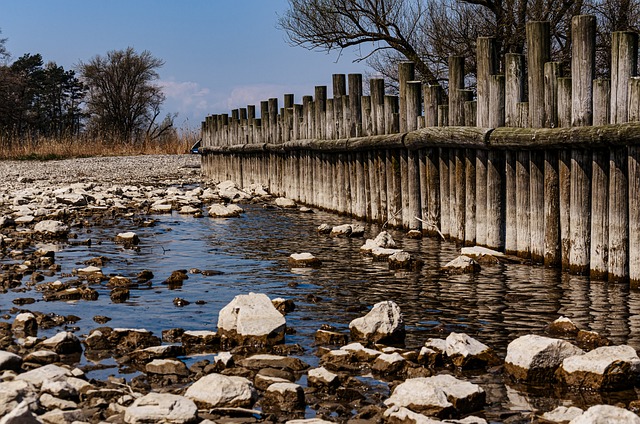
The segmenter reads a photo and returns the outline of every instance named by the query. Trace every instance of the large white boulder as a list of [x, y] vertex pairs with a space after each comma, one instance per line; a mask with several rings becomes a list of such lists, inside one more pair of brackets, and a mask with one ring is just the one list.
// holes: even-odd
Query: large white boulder
[[208, 212], [210, 217], [222, 218], [237, 217], [244, 212], [242, 208], [234, 204], [230, 204], [226, 205], [222, 204], [212, 204], [209, 208]]
[[399, 307], [394, 301], [383, 301], [374, 305], [372, 309], [367, 315], [353, 320], [349, 325], [351, 336], [353, 340], [371, 343], [395, 344], [404, 342], [405, 332], [403, 317]]
[[34, 227], [34, 232], [42, 234], [52, 236], [62, 236], [68, 233], [69, 229], [65, 224], [60, 221], [54, 220], [44, 220], [37, 223]]
[[125, 423], [132, 424], [140, 424], [154, 422], [160, 422], [168, 424], [178, 424], [194, 422], [197, 418], [197, 407], [194, 401], [185, 397], [166, 393], [156, 393], [152, 392], [135, 400], [132, 405], [126, 408], [124, 419]]
[[361, 252], [366, 254], [370, 254], [372, 250], [377, 247], [386, 248], [395, 248], [396, 244], [391, 235], [391, 234], [386, 231], [382, 231], [377, 235], [375, 239], [367, 239], [364, 245], [360, 248]]
[[505, 371], [513, 378], [518, 381], [522, 381], [532, 383], [549, 383], [553, 381], [555, 372], [565, 358], [576, 355], [580, 355], [584, 353], [581, 349], [566, 341], [537, 335], [526, 335], [518, 338], [511, 342], [507, 348], [507, 354], [505, 360]]
[[640, 416], [628, 410], [618, 407], [610, 405], [596, 405], [591, 407], [581, 415], [571, 420], [568, 424], [640, 424]]
[[190, 386], [185, 393], [185, 397], [193, 400], [197, 406], [203, 409], [209, 408], [226, 407], [251, 407], [257, 399], [257, 393], [254, 388], [252, 383], [246, 378], [237, 376], [229, 376], [213, 373], [203, 377]]
[[226, 199], [230, 201], [248, 199], [252, 197], [245, 192], [239, 189], [233, 181], [228, 180], [221, 182], [217, 185], [218, 193], [219, 197]]
[[286, 325], [286, 321], [284, 317], [274, 306], [270, 299], [264, 294], [249, 293], [248, 295], [238, 295], [220, 311], [218, 321], [218, 332], [224, 343], [233, 344], [260, 346], [268, 346], [283, 342]]
[[452, 332], [446, 339], [446, 344], [445, 351], [448, 358], [452, 361], [455, 366], [462, 368], [471, 368], [479, 366], [484, 366], [497, 363], [499, 361], [491, 348], [466, 334]]
[[556, 374], [559, 380], [570, 386], [598, 390], [621, 390], [633, 387], [640, 373], [640, 359], [633, 347], [627, 345], [599, 347], [582, 355], [576, 355], [565, 358]]
[[391, 396], [384, 403], [388, 406], [406, 407], [412, 411], [427, 415], [442, 417], [447, 417], [453, 414], [466, 414], [480, 409], [484, 406], [486, 398], [485, 391], [478, 385], [458, 379], [450, 375], [442, 374], [431, 377], [412, 378], [407, 380], [396, 387]]

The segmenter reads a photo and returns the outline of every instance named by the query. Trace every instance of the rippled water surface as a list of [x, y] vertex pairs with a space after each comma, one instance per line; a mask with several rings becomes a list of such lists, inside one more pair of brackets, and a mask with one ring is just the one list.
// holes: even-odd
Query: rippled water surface
[[[78, 335], [100, 326], [91, 319], [98, 314], [112, 318], [107, 326], [145, 328], [159, 336], [162, 330], [179, 327], [188, 330], [215, 330], [218, 311], [236, 295], [253, 291], [295, 300], [296, 310], [287, 316], [287, 325], [297, 332], [287, 336], [287, 343], [299, 343], [307, 350], [302, 358], [315, 365], [313, 335], [320, 325], [326, 323], [346, 330], [350, 321], [364, 314], [363, 309], [383, 300], [394, 300], [401, 307], [406, 321], [408, 347], [419, 347], [428, 337], [445, 337], [452, 331], [465, 332], [492, 347], [503, 357], [510, 340], [528, 333], [543, 334], [545, 325], [562, 315], [569, 317], [582, 329], [594, 330], [609, 337], [617, 344], [627, 343], [640, 349], [640, 301], [638, 293], [623, 285], [592, 281], [541, 267], [516, 264], [484, 266], [481, 274], [453, 276], [441, 273], [438, 268], [457, 256], [458, 248], [452, 243], [429, 238], [418, 240], [404, 238], [402, 232], [390, 230], [398, 245], [426, 262], [421, 272], [390, 272], [385, 262], [374, 262], [358, 252], [365, 239], [332, 238], [316, 233], [316, 227], [323, 223], [335, 226], [352, 220], [323, 212], [309, 214], [245, 205], [246, 214], [234, 219], [215, 219], [173, 215], [156, 215], [157, 226], [140, 228], [129, 218], [119, 219], [100, 227], [74, 228], [79, 240], [92, 239], [92, 245], [62, 246], [55, 259], [65, 273], [84, 266], [83, 262], [91, 257], [104, 256], [111, 260], [102, 268], [104, 273], [133, 277], [143, 269], [151, 269], [155, 275], [151, 288], [132, 289], [130, 301], [119, 304], [111, 303], [107, 287], [99, 287], [100, 296], [98, 301], [44, 302], [37, 292], [10, 292], [0, 296], [0, 313], [5, 314], [13, 307], [12, 300], [18, 297], [34, 297], [39, 301], [23, 308], [30, 310], [80, 316]], [[549, 394], [525, 393], [486, 376], [476, 375], [471, 377], [485, 386], [490, 400], [507, 409], [529, 409], [533, 407], [574, 403], [580, 405], [594, 401], [614, 402], [616, 397], [584, 394], [561, 394], [559, 400]], [[314, 270], [288, 268], [287, 259], [291, 253], [310, 252], [323, 261], [323, 267]], [[162, 283], [175, 269], [221, 270], [221, 275], [190, 274], [181, 287], [173, 289]], [[141, 240], [139, 251], [124, 249], [112, 242], [116, 234], [126, 230], [136, 231]], [[365, 223], [367, 237], [374, 238], [382, 228]], [[190, 305], [178, 308], [172, 303], [175, 296], [191, 301]], [[39, 335], [51, 335], [60, 330], [56, 327]], [[118, 369], [108, 369], [105, 375], [118, 373]], [[58, 274], [44, 281], [60, 279]]]

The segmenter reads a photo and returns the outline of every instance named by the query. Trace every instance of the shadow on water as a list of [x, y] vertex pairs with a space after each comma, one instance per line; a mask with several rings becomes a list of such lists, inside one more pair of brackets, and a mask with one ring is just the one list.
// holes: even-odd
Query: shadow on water
[[[179, 327], [190, 330], [215, 330], [219, 310], [237, 294], [260, 292], [269, 296], [291, 298], [296, 302], [296, 310], [287, 316], [287, 325], [295, 329], [295, 334], [287, 337], [287, 343], [298, 343], [306, 349], [303, 359], [316, 365], [313, 346], [314, 334], [321, 324], [329, 324], [347, 331], [350, 321], [362, 315], [367, 308], [379, 301], [394, 300], [400, 305], [406, 322], [408, 347], [419, 347], [429, 337], [446, 337], [451, 331], [464, 332], [492, 347], [503, 357], [510, 341], [524, 334], [543, 334], [545, 326], [561, 315], [569, 317], [581, 328], [599, 332], [618, 344], [626, 343], [640, 349], [640, 296], [624, 285], [593, 281], [542, 267], [516, 264], [485, 266], [479, 275], [447, 275], [437, 269], [458, 255], [458, 250], [453, 243], [427, 238], [421, 240], [405, 239], [402, 232], [390, 230], [399, 246], [425, 260], [425, 266], [420, 272], [401, 272], [389, 270], [385, 262], [377, 262], [360, 254], [363, 239], [333, 238], [315, 232], [319, 224], [338, 225], [352, 220], [323, 212], [309, 214], [245, 205], [246, 212], [241, 218], [227, 219], [194, 218], [177, 215], [157, 215], [157, 226], [140, 228], [125, 218], [110, 225], [76, 229], [79, 240], [91, 238], [92, 245], [65, 246], [55, 257], [65, 274], [92, 257], [103, 256], [110, 260], [103, 267], [103, 273], [132, 277], [145, 268], [155, 274], [151, 287], [132, 290], [130, 299], [123, 303], [111, 303], [106, 285], [96, 286], [100, 294], [98, 301], [44, 302], [37, 292], [10, 292], [0, 297], [0, 312], [4, 314], [13, 307], [12, 300], [18, 297], [32, 296], [39, 300], [25, 309], [63, 315], [73, 314], [83, 318], [76, 325], [84, 336], [99, 325], [92, 321], [94, 315], [106, 315], [112, 319], [107, 325], [112, 327], [145, 328], [160, 336], [162, 330]], [[558, 398], [581, 405], [585, 395], [537, 393], [523, 394], [522, 388], [503, 384], [485, 376], [475, 376], [474, 380], [484, 384], [490, 399], [510, 409], [530, 409], [559, 402]], [[310, 252], [324, 262], [320, 269], [290, 269], [286, 261], [291, 253]], [[218, 275], [193, 274], [179, 287], [170, 287], [162, 283], [174, 269], [220, 270]], [[112, 242], [117, 232], [134, 230], [142, 240], [138, 250], [128, 250]], [[377, 225], [366, 225], [366, 236], [372, 238], [382, 229]], [[176, 296], [192, 302], [184, 307], [174, 307], [173, 300]], [[58, 328], [41, 332], [46, 336], [54, 334]], [[58, 275], [44, 281], [61, 279]], [[106, 374], [119, 372], [110, 368]]]

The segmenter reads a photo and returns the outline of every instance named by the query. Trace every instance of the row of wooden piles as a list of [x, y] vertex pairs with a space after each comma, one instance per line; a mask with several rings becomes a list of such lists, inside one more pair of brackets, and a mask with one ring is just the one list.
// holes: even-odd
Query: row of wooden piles
[[[640, 120], [640, 78], [636, 78], [638, 35], [627, 31], [612, 34], [612, 67], [610, 80], [595, 80], [595, 17], [575, 16], [572, 25], [573, 52], [570, 78], [562, 76], [560, 63], [550, 62], [549, 25], [545, 22], [527, 23], [527, 76], [522, 55], [508, 54], [504, 59], [504, 74], [498, 75], [494, 39], [478, 39], [477, 97], [471, 101], [472, 92], [464, 87], [464, 58], [450, 57], [448, 100], [445, 104], [442, 88], [415, 81], [413, 63], [399, 64], [400, 96], [385, 95], [383, 79], [370, 80], [370, 96], [362, 96], [362, 77], [356, 73], [348, 76], [340, 75], [333, 75], [333, 99], [327, 99], [325, 87], [316, 87], [315, 98], [304, 96], [302, 105], [293, 105], [293, 95], [285, 95], [285, 107], [278, 111], [276, 98], [261, 103], [261, 119], [255, 117], [255, 107], [233, 111], [231, 115], [211, 115], [203, 124], [203, 169], [212, 179], [232, 179], [240, 184], [265, 183], [271, 192], [338, 213], [445, 236], [465, 244], [479, 244], [597, 278], [640, 282], [640, 206], [639, 125], [623, 123]], [[528, 102], [524, 102], [524, 83], [528, 83]]]

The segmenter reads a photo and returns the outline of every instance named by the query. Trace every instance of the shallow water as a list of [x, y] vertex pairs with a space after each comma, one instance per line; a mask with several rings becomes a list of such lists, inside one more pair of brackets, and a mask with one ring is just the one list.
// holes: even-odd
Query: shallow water
[[[640, 294], [624, 285], [592, 281], [585, 277], [573, 276], [542, 267], [516, 264], [484, 266], [481, 274], [452, 276], [438, 272], [438, 268], [458, 255], [458, 248], [452, 243], [430, 238], [419, 240], [405, 239], [402, 232], [390, 230], [399, 246], [424, 260], [426, 266], [419, 272], [390, 272], [385, 262], [374, 262], [358, 252], [365, 239], [332, 238], [315, 232], [319, 224], [339, 225], [353, 220], [322, 212], [307, 214], [277, 209], [265, 209], [258, 205], [244, 205], [246, 213], [239, 218], [229, 219], [196, 218], [177, 215], [155, 215], [157, 226], [141, 228], [133, 222], [136, 217], [118, 219], [103, 226], [73, 228], [79, 240], [92, 239], [92, 245], [61, 246], [55, 257], [64, 274], [85, 266], [83, 261], [99, 255], [111, 259], [103, 268], [104, 273], [133, 277], [143, 269], [150, 269], [156, 275], [150, 288], [133, 289], [127, 302], [115, 304], [110, 301], [108, 288], [97, 286], [100, 296], [97, 301], [43, 302], [40, 293], [15, 291], [0, 295], [0, 314], [6, 314], [13, 307], [12, 300], [18, 297], [35, 297], [38, 302], [22, 307], [28, 310], [81, 316], [76, 334], [88, 335], [91, 329], [101, 326], [91, 319], [96, 315], [105, 315], [113, 319], [105, 325], [112, 327], [145, 328], [159, 337], [162, 330], [179, 327], [188, 330], [215, 330], [218, 311], [236, 295], [252, 292], [293, 299], [297, 309], [287, 316], [287, 325], [297, 331], [286, 338], [286, 343], [300, 343], [306, 350], [302, 358], [311, 364], [317, 364], [313, 344], [315, 331], [324, 323], [346, 330], [350, 321], [362, 315], [354, 306], [368, 307], [381, 300], [394, 300], [402, 308], [407, 328], [407, 346], [417, 348], [429, 337], [446, 337], [451, 331], [464, 332], [492, 347], [504, 358], [508, 343], [518, 336], [531, 333], [543, 334], [545, 326], [561, 315], [571, 318], [580, 328], [597, 331], [618, 344], [626, 343], [640, 349]], [[483, 385], [494, 408], [524, 410], [543, 407], [547, 411], [560, 404], [584, 406], [596, 402], [616, 402], [618, 397], [578, 393], [536, 393], [503, 384], [499, 377], [477, 374], [469, 377]], [[320, 269], [290, 269], [286, 261], [291, 253], [310, 252], [324, 262]], [[221, 275], [190, 274], [181, 287], [170, 287], [162, 283], [175, 269], [221, 270]], [[139, 251], [126, 249], [112, 240], [121, 231], [135, 231], [140, 238]], [[89, 377], [102, 378], [110, 374], [121, 374], [112, 358], [100, 363], [114, 368], [89, 372]], [[373, 238], [381, 230], [380, 226], [365, 224], [366, 237]], [[178, 308], [172, 303], [175, 296], [191, 301], [190, 305]], [[40, 331], [39, 336], [51, 336], [61, 329]], [[61, 279], [59, 274], [44, 281]], [[93, 363], [84, 357], [81, 364]], [[199, 358], [186, 358], [190, 363]], [[123, 374], [128, 378], [136, 374]]]

